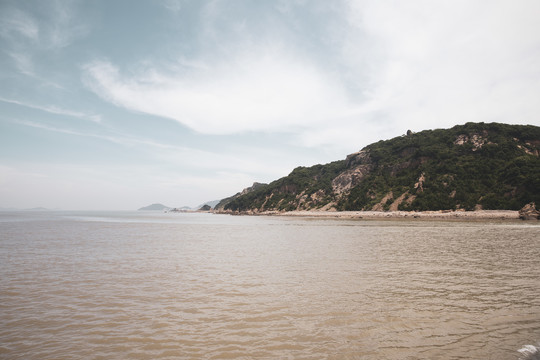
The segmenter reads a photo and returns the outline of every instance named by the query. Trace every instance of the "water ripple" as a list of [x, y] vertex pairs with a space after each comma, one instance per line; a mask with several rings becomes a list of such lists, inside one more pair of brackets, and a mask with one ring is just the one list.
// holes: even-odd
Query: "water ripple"
[[196, 216], [169, 218], [165, 215], [115, 214], [62, 214], [23, 219], [13, 215], [0, 220], [0, 358], [13, 359], [87, 358], [92, 359], [253, 359], [366, 359], [381, 358], [404, 359], [518, 359], [524, 344], [536, 344], [540, 338], [540, 266], [539, 227], [517, 222], [449, 223], [430, 221], [359, 221]]

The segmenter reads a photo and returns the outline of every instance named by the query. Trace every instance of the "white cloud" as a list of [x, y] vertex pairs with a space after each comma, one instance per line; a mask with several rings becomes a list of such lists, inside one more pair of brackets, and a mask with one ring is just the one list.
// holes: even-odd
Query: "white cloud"
[[128, 109], [174, 119], [199, 132], [209, 134], [227, 134], [250, 131], [288, 131], [300, 127], [317, 126], [331, 119], [339, 118], [348, 108], [346, 93], [339, 83], [308, 61], [275, 49], [251, 49], [230, 59], [203, 66], [183, 68], [172, 74], [153, 68], [143, 74], [123, 75], [112, 63], [101, 61], [90, 63], [85, 66], [85, 83], [97, 94], [106, 100]]

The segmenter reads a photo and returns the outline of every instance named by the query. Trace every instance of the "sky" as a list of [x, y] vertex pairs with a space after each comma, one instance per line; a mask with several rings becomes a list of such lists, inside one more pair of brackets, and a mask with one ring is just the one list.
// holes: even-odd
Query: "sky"
[[71, 210], [132, 210], [156, 202], [175, 207], [196, 205], [230, 196], [255, 182], [270, 182], [289, 173], [296, 167], [337, 161], [373, 142], [399, 136], [407, 132], [450, 127], [472, 121], [540, 125], [540, 1], [416, 0], [274, 0], [262, 1], [240, 0], [91, 0], [83, 1], [43, 0], [0, 0], [0, 208], [43, 208]]

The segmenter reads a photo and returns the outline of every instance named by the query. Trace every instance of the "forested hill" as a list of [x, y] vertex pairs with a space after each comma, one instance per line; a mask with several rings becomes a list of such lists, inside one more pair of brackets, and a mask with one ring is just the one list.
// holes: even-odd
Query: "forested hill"
[[268, 184], [259, 184], [223, 201], [216, 206], [217, 210], [262, 212], [260, 211], [323, 210], [419, 210], [454, 210], [497, 209], [516, 210], [533, 201], [540, 205], [540, 127], [491, 123], [469, 123], [448, 129], [429, 130], [405, 135], [372, 144], [340, 161], [309, 167], [298, 167], [287, 176]]

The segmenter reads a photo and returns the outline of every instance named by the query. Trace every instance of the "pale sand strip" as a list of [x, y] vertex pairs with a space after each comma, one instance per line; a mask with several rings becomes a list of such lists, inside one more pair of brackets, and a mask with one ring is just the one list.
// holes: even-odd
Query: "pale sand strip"
[[303, 217], [335, 218], [350, 219], [362, 219], [401, 218], [447, 219], [519, 219], [519, 212], [510, 210], [480, 210], [478, 211], [426, 211], [422, 212], [390, 211], [386, 212], [380, 211], [294, 211], [284, 212], [272, 211], [256, 213], [244, 213], [247, 215], [259, 215], [280, 216]]

